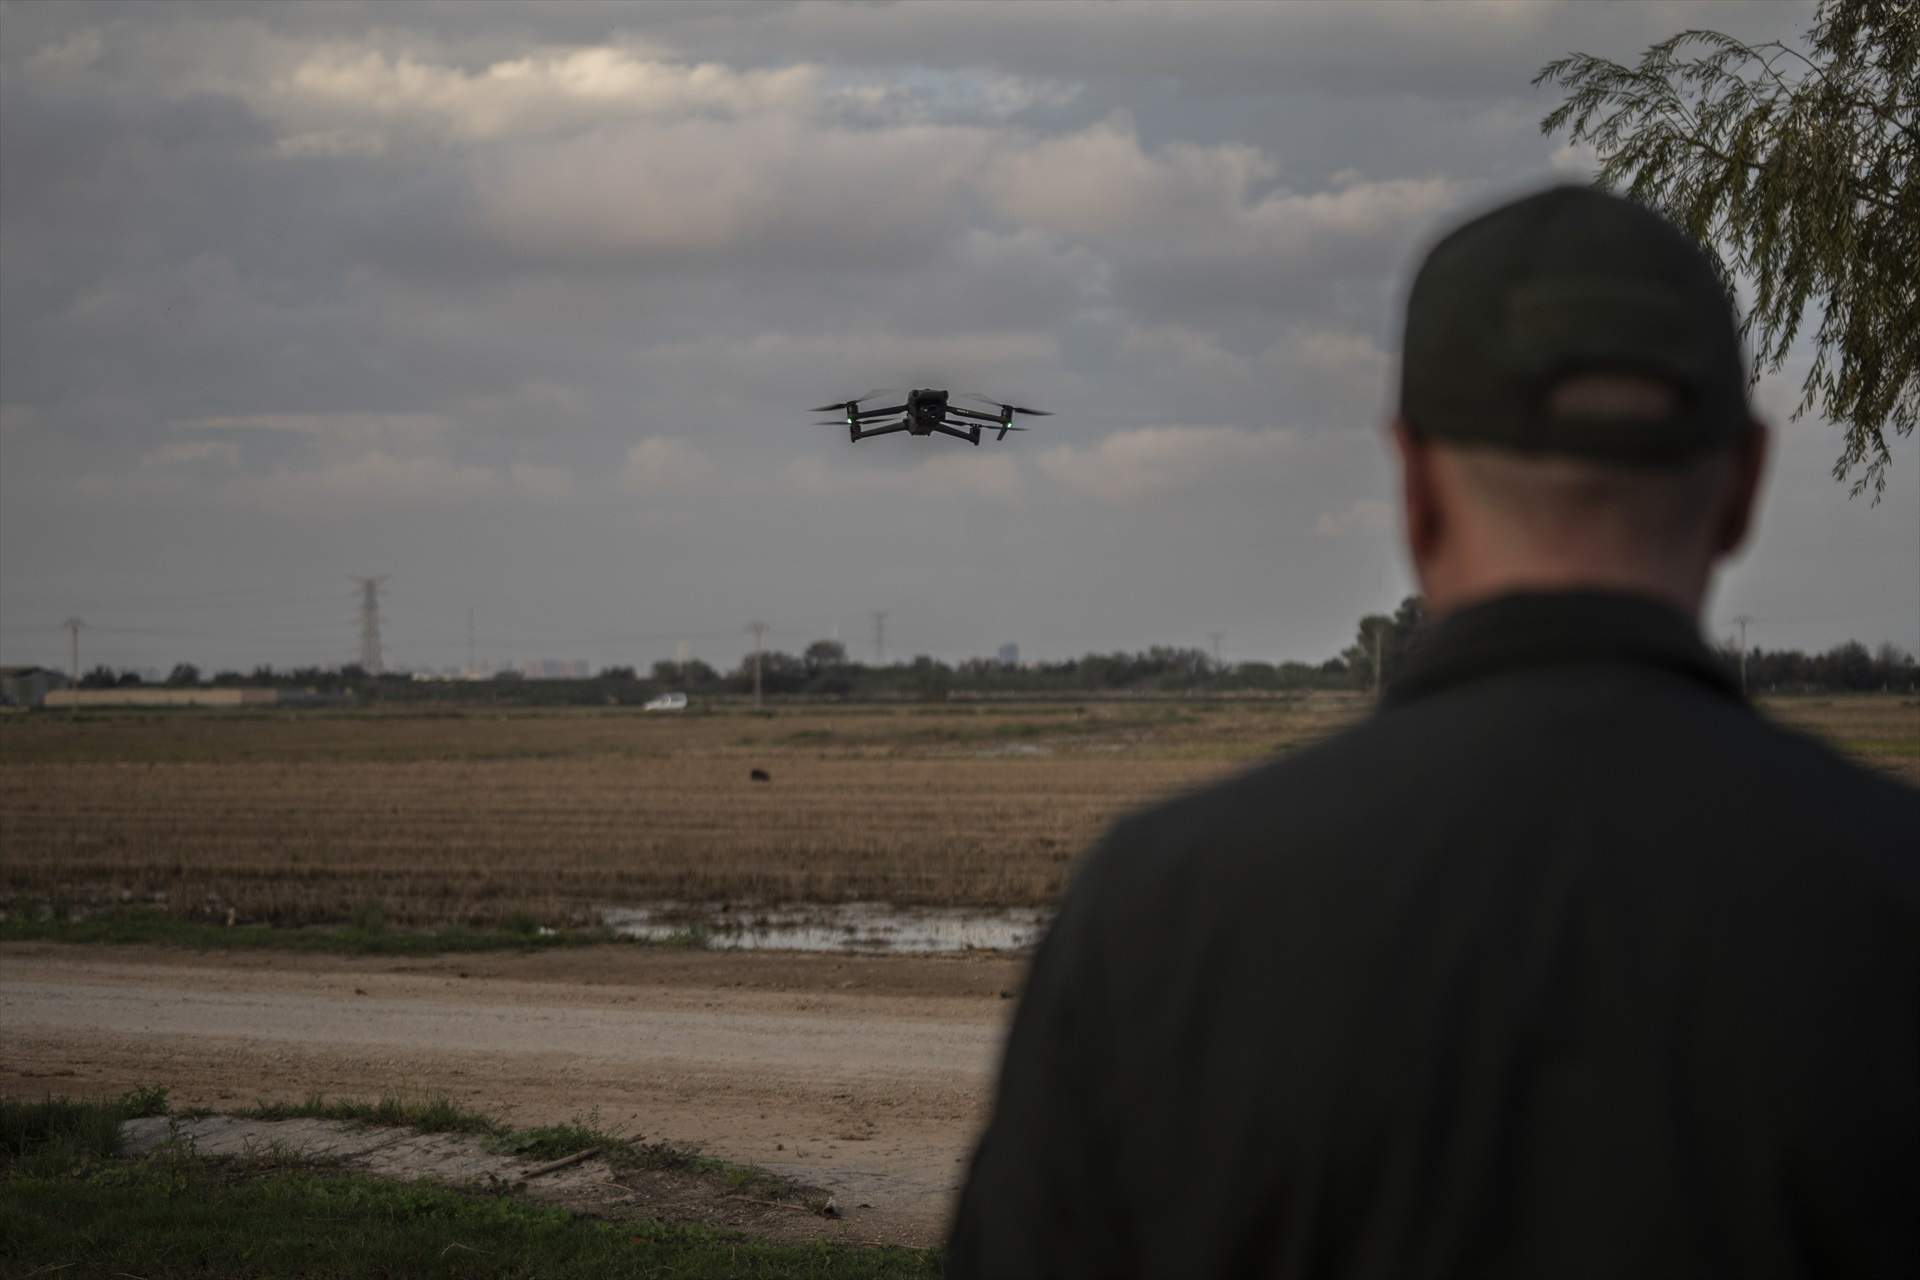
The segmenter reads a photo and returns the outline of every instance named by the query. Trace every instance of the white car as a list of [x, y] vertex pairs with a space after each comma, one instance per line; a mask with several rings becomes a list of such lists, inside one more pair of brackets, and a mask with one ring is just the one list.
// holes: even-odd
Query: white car
[[688, 707], [687, 694], [670, 691], [659, 695], [644, 704], [643, 711], [650, 712], [683, 711]]

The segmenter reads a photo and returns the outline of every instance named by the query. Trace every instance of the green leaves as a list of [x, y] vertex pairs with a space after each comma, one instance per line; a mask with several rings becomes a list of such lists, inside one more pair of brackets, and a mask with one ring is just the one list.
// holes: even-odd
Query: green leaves
[[1878, 500], [1891, 461], [1887, 436], [1911, 434], [1920, 411], [1920, 197], [1912, 181], [1920, 153], [1920, 7], [1911, 0], [1824, 0], [1802, 51], [1780, 40], [1752, 46], [1718, 32], [1689, 29], [1649, 48], [1634, 67], [1578, 52], [1548, 63], [1533, 80], [1564, 87], [1568, 94], [1540, 126], [1592, 146], [1601, 160], [1597, 181], [1663, 212], [1706, 248], [1732, 296], [1737, 282], [1752, 292], [1742, 329], [1752, 349], [1754, 378], [1780, 368], [1810, 316], [1814, 354], [1794, 416], [1814, 409], [1846, 431], [1833, 476]]

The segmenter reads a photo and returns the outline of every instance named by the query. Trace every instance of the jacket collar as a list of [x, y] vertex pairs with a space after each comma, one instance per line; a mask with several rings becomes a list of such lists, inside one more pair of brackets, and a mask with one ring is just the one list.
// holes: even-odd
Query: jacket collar
[[1446, 616], [1413, 643], [1405, 668], [1386, 692], [1385, 703], [1396, 706], [1474, 679], [1519, 668], [1568, 663], [1623, 662], [1662, 667], [1683, 674], [1730, 698], [1741, 699], [1737, 680], [1702, 641], [1695, 625], [1678, 609], [1652, 597], [1600, 591], [1511, 594], [1468, 606]]

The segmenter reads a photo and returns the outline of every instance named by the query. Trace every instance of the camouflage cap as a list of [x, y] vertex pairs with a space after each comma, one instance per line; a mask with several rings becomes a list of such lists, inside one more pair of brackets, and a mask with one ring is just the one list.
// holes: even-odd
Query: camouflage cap
[[[1583, 186], [1558, 186], [1503, 205], [1452, 231], [1428, 253], [1411, 286], [1403, 334], [1400, 414], [1415, 435], [1524, 452], [1578, 456], [1628, 465], [1667, 466], [1731, 444], [1752, 429], [1745, 360], [1731, 304], [1706, 255], [1666, 219], [1628, 200]], [[1656, 381], [1674, 392], [1668, 412], [1555, 412], [1551, 394], [1567, 379], [1592, 374], [1630, 374]]]

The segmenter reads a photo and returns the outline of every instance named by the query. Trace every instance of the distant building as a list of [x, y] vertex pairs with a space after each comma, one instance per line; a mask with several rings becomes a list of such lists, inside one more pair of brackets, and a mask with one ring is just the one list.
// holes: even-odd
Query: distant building
[[42, 706], [49, 692], [66, 689], [70, 682], [64, 673], [37, 666], [0, 666], [0, 705], [22, 707]]
[[1006, 666], [1015, 667], [1020, 664], [1020, 652], [1017, 643], [1008, 642], [999, 647], [997, 656], [1000, 663]]

